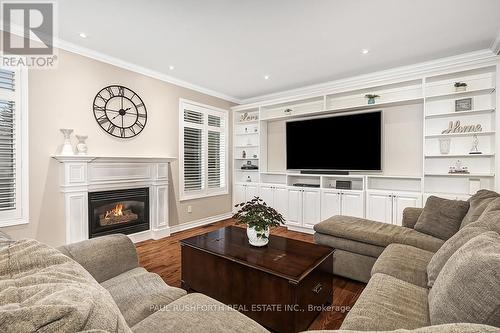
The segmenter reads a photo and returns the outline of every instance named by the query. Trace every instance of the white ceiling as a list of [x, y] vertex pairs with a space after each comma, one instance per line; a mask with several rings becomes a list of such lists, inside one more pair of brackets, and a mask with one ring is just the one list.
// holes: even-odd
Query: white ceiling
[[[58, 0], [59, 38], [66, 41], [235, 98], [239, 100], [303, 86], [482, 49], [489, 48], [500, 30], [500, 0], [238, 0], [64, 0]], [[78, 36], [81, 31], [89, 35], [85, 40]], [[367, 55], [360, 54], [364, 47], [370, 51]], [[264, 75], [270, 75], [270, 80], [264, 80]], [[170, 65], [176, 66], [174, 70], [169, 69]]]

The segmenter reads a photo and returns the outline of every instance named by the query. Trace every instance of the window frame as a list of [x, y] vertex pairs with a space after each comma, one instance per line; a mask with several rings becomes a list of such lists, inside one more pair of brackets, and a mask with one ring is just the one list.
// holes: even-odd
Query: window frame
[[13, 71], [15, 74], [15, 90], [11, 93], [0, 88], [0, 99], [13, 100], [15, 104], [15, 116], [16, 122], [15, 126], [16, 132], [15, 138], [16, 142], [15, 150], [16, 154], [16, 209], [9, 211], [0, 211], [0, 227], [5, 227], [25, 224], [29, 223], [29, 156], [28, 151], [29, 147], [28, 124], [28, 69], [23, 67], [15, 68], [2, 66], [2, 69]]
[[[229, 110], [224, 109], [181, 98], [179, 100], [179, 169], [180, 201], [190, 200], [230, 194], [229, 193], [229, 138]], [[184, 181], [184, 112], [186, 108], [203, 114], [203, 125], [198, 125], [193, 123], [189, 123], [190, 127], [202, 129], [203, 144], [202, 145], [203, 155], [202, 168], [202, 189], [197, 191], [185, 191]], [[208, 125], [208, 114], [217, 116], [223, 118], [224, 126], [218, 131], [224, 135], [224, 148], [225, 152], [224, 169], [225, 170], [223, 178], [221, 178], [225, 185], [224, 187], [214, 188], [208, 188], [208, 131], [216, 128]]]

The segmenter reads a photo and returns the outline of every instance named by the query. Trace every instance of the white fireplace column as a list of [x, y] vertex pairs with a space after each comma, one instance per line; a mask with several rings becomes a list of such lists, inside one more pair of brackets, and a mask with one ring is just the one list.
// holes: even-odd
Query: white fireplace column
[[129, 235], [133, 241], [140, 241], [148, 239], [159, 239], [170, 235], [170, 230], [168, 222], [169, 210], [168, 188], [169, 184], [168, 172], [170, 164], [176, 158], [138, 157], [76, 156], [54, 156], [60, 163], [60, 188], [64, 196], [65, 221], [66, 233], [66, 244], [89, 239], [88, 220], [88, 192], [149, 187], [150, 225], [149, 230]]

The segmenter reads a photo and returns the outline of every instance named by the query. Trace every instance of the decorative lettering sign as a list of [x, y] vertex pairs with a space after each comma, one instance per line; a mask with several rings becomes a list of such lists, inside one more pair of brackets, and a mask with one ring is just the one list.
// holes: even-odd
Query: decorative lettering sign
[[482, 127], [480, 124], [472, 125], [464, 125], [462, 126], [459, 120], [458, 120], [454, 122], [450, 120], [448, 128], [442, 131], [442, 134], [466, 133], [482, 132]]
[[242, 114], [240, 120], [242, 122], [248, 122], [258, 120], [258, 116], [257, 114], [253, 115], [250, 115], [246, 112]]

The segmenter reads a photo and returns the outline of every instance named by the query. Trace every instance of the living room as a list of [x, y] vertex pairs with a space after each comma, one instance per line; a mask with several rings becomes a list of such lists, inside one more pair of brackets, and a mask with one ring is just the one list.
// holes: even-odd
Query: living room
[[500, 1], [492, 0], [264, 1], [148, 1], [54, 1], [1, 1], [0, 140], [0, 332], [66, 332], [89, 331], [144, 332], [461, 332], [500, 332], [500, 164], [498, 160], [500, 117], [496, 116], [500, 79]]

